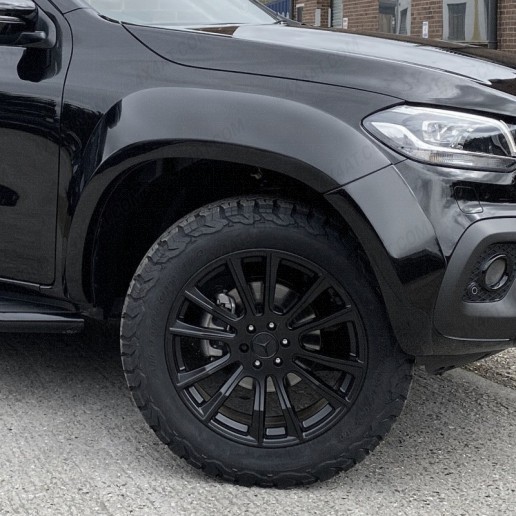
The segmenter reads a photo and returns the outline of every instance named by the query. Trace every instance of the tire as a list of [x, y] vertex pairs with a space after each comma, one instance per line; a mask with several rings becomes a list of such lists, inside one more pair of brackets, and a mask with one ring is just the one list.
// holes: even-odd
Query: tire
[[306, 206], [279, 199], [250, 197], [212, 204], [180, 220], [162, 235], [141, 263], [129, 288], [122, 315], [121, 346], [124, 371], [137, 406], [153, 430], [173, 452], [204, 472], [239, 484], [286, 487], [327, 479], [361, 461], [384, 438], [402, 409], [412, 378], [412, 360], [400, 350], [396, 343], [373, 279], [358, 258], [352, 237], [336, 230], [327, 218]]

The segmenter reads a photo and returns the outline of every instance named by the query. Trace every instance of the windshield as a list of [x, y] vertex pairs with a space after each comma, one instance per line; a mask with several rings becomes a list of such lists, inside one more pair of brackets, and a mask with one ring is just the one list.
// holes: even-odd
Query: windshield
[[196, 26], [236, 24], [269, 24], [277, 21], [257, 4], [249, 0], [142, 0], [138, 3], [134, 1], [126, 2], [119, 0], [87, 0], [89, 4], [101, 14], [118, 21], [157, 26]]

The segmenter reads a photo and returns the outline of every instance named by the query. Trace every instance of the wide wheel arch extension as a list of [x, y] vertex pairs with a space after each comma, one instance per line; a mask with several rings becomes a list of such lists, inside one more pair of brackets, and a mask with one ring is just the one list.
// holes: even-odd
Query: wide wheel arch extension
[[[305, 202], [323, 211], [357, 241], [349, 227], [321, 192], [290, 175], [266, 168], [239, 163], [186, 157], [188, 158], [164, 158], [144, 162], [113, 180], [91, 219], [82, 258], [82, 290], [87, 300], [103, 309], [105, 315], [117, 315], [133, 274], [140, 261], [153, 243], [171, 224], [192, 211], [212, 202], [230, 197], [253, 194], [263, 195], [272, 194]], [[370, 269], [366, 254], [362, 253], [365, 268]]]

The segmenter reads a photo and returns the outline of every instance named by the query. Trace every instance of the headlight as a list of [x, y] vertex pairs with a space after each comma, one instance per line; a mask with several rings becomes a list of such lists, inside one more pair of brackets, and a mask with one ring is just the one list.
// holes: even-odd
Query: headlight
[[364, 122], [365, 128], [377, 138], [391, 148], [412, 159], [434, 165], [482, 170], [509, 172], [516, 166], [516, 125], [509, 125], [502, 121], [486, 117], [446, 110], [405, 106], [399, 106], [370, 116]]

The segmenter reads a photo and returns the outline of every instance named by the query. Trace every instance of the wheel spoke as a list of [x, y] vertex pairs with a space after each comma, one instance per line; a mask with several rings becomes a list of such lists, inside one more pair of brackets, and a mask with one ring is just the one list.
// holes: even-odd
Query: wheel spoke
[[249, 433], [255, 439], [258, 444], [262, 444], [264, 439], [265, 431], [266, 398], [267, 393], [266, 390], [266, 380], [260, 379], [254, 379], [255, 390], [254, 397], [252, 421]]
[[325, 384], [317, 378], [298, 365], [296, 363], [296, 374], [297, 374], [308, 383], [311, 388], [329, 402], [336, 409], [342, 406], [347, 406], [349, 405], [345, 398], [339, 395], [336, 391]]
[[286, 423], [287, 435], [295, 437], [299, 440], [303, 440], [303, 433], [296, 414], [284, 385], [282, 381], [276, 377], [273, 377], [274, 384], [284, 418]]
[[306, 359], [327, 367], [331, 369], [348, 373], [355, 377], [363, 373], [365, 365], [364, 362], [357, 360], [349, 360], [331, 357], [312, 352], [305, 350], [303, 350], [296, 354], [298, 358]]
[[199, 327], [190, 325], [179, 320], [176, 320], [174, 324], [169, 329], [170, 333], [179, 336], [183, 336], [201, 339], [217, 340], [229, 343], [235, 338], [235, 335], [226, 331], [206, 328]]
[[311, 319], [307, 323], [302, 323], [294, 329], [301, 334], [305, 334], [317, 330], [322, 330], [335, 325], [349, 322], [354, 320], [355, 316], [353, 309], [350, 307], [346, 307], [328, 316]]
[[305, 293], [301, 298], [289, 311], [290, 319], [289, 324], [294, 319], [316, 300], [323, 292], [329, 288], [330, 286], [325, 277], [320, 276], [316, 281]]
[[274, 313], [274, 307], [276, 288], [278, 268], [280, 261], [279, 257], [275, 254], [269, 253], [266, 259], [266, 275], [264, 281], [264, 312], [270, 314]]
[[179, 372], [177, 375], [177, 381], [176, 386], [180, 389], [184, 389], [194, 384], [207, 378], [216, 373], [231, 363], [230, 361], [231, 355], [227, 354], [217, 360], [197, 369], [190, 371]]
[[229, 325], [231, 325], [239, 319], [233, 314], [227, 310], [218, 306], [208, 298], [197, 288], [195, 287], [185, 290], [184, 294], [186, 298], [211, 315]]
[[[257, 449], [293, 448], [321, 435], [338, 422], [358, 399], [366, 377], [367, 365], [367, 342], [360, 314], [346, 291], [346, 284], [332, 278], [331, 271], [324, 272], [317, 260], [313, 264], [299, 248], [299, 254], [278, 250], [274, 246], [258, 247], [254, 244], [223, 254], [201, 268], [180, 291], [182, 302], [174, 303], [170, 313], [166, 345], [167, 361], [170, 377], [183, 402], [201, 426], [209, 428], [231, 442]], [[344, 339], [342, 352], [337, 351], [340, 332], [340, 340]]]
[[226, 381], [216, 394], [206, 403], [201, 408], [202, 419], [206, 422], [211, 420], [213, 417], [224, 404], [238, 384], [244, 377], [243, 372], [244, 368], [241, 364], [230, 377]]
[[244, 305], [246, 315], [250, 315], [257, 316], [256, 304], [254, 298], [247, 282], [245, 276], [242, 266], [241, 260], [237, 258], [230, 258], [227, 262], [235, 283], [237, 290]]

